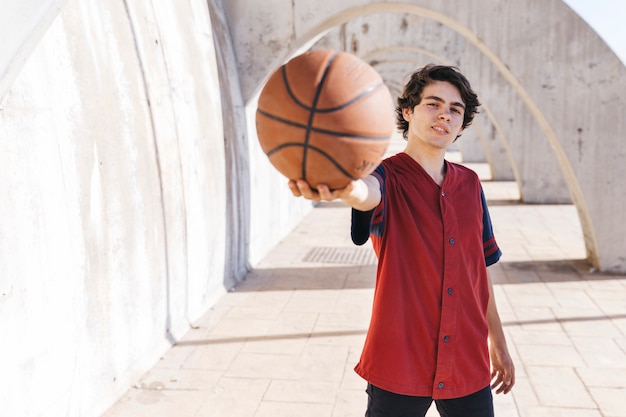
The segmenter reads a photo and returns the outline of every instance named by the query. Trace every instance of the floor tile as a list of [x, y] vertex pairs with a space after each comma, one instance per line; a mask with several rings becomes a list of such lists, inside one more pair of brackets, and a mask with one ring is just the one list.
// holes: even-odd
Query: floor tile
[[[372, 263], [359, 265], [315, 261], [306, 256], [321, 248], [353, 248], [348, 232], [350, 211], [339, 202], [321, 204], [259, 262], [242, 283], [229, 292], [193, 324], [193, 328], [145, 374], [134, 385], [103, 417], [279, 417], [283, 416], [362, 417], [367, 403], [366, 384], [352, 369], [358, 363], [370, 319], [376, 268]], [[499, 417], [624, 417], [626, 390], [626, 277], [593, 272], [585, 259], [584, 245], [575, 208], [570, 205], [528, 205], [506, 202], [519, 197], [514, 183], [485, 182], [485, 191], [490, 199], [501, 199], [490, 208], [498, 242], [504, 253], [500, 262], [490, 268], [496, 299], [516, 371], [516, 386], [508, 396], [496, 395], [493, 403]], [[426, 416], [439, 416], [433, 405]]]

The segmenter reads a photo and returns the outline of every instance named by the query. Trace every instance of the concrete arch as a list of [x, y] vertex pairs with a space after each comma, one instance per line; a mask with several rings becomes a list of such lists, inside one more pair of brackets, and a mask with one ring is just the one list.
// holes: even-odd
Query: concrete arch
[[[394, 54], [385, 60], [380, 57], [376, 61], [379, 67], [385, 62], [406, 62], [407, 64], [397, 82], [403, 84], [407, 76], [416, 68], [430, 62], [452, 65], [458, 65], [469, 60], [470, 64], [465, 64], [465, 69], [472, 69], [471, 61], [483, 55], [471, 43], [447, 26], [414, 14], [387, 13], [363, 16], [342, 24], [339, 29], [330, 29], [316, 45], [323, 42], [338, 49], [351, 48], [350, 52], [366, 56], [375, 51], [392, 49], [385, 46], [389, 42], [397, 42], [403, 46], [393, 48]], [[483, 140], [484, 144], [494, 148], [492, 152], [486, 152], [487, 158], [494, 173], [505, 173], [503, 177], [516, 180], [522, 200], [533, 203], [559, 203], [571, 201], [556, 159], [551, 160], [538, 166], [529, 167], [523, 163], [525, 159], [549, 158], [552, 154], [548, 142], [539, 142], [530, 150], [524, 150], [525, 141], [516, 129], [501, 129], [505, 122], [497, 119], [493, 111], [489, 111], [490, 105], [501, 106], [499, 102], [483, 100], [481, 93], [482, 107], [494, 127], [489, 131], [497, 133], [499, 141]], [[523, 116], [527, 121], [522, 125], [535, 137], [543, 137], [542, 132], [524, 103], [513, 93], [509, 98], [516, 110], [511, 112], [515, 117], [508, 114], [500, 115], [500, 118], [517, 119]], [[359, 36], [362, 27], [368, 27], [369, 37]], [[382, 30], [377, 34], [375, 22], [382, 22]], [[417, 28], [409, 35], [401, 33], [408, 32], [407, 27]], [[402, 59], [397, 56], [398, 52], [404, 52]], [[383, 73], [383, 77], [387, 82], [389, 77]], [[503, 86], [507, 86], [506, 80], [502, 79]], [[479, 94], [486, 86], [478, 89]], [[461, 140], [459, 147], [466, 141]], [[485, 65], [492, 67], [488, 61]], [[446, 53], [454, 58], [446, 57]], [[417, 48], [413, 44], [420, 44]]]
[[[518, 163], [515, 158], [515, 154], [522, 156], [523, 152], [514, 152], [505, 131], [497, 126], [502, 125], [496, 120], [493, 112], [489, 110], [489, 103], [483, 102], [482, 108], [485, 112], [486, 117], [493, 126], [489, 131], [497, 133], [497, 140], [489, 140], [482, 136], [478, 137], [484, 148], [484, 153], [492, 171], [493, 178], [499, 177], [516, 180], [521, 198], [529, 202], [559, 203], [570, 199], [555, 161], [550, 164], [545, 164], [534, 169], [538, 178], [550, 178], [549, 189], [558, 191], [546, 197], [536, 197], [540, 192], [537, 185], [524, 180], [524, 176], [517, 167]], [[452, 65], [457, 64], [440, 53], [436, 53], [426, 49], [406, 45], [401, 47], [384, 48], [380, 51], [388, 50], [393, 53], [385, 57], [378, 55], [376, 61], [378, 69], [386, 63], [400, 62], [407, 63], [394, 83], [403, 84], [407, 75], [416, 68], [430, 62]], [[362, 21], [370, 20], [375, 21], [379, 15], [371, 15], [342, 25], [340, 32], [345, 33], [350, 31], [344, 27], [349, 25], [354, 27], [352, 34], [362, 25], [368, 25]], [[395, 26], [420, 25], [420, 23], [411, 21], [414, 16], [402, 14], [396, 14], [398, 22]], [[452, 53], [447, 46], [438, 44], [429, 39], [428, 44], [433, 50], [448, 49], [448, 54]], [[325, 40], [333, 41], [333, 33], [338, 31], [334, 29], [326, 34], [318, 44]], [[390, 35], [388, 26], [393, 26], [387, 23], [384, 36], [391, 38], [401, 36], [397, 33]], [[456, 34], [447, 34], [442, 36], [431, 36], [431, 38], [448, 40]], [[548, 145], [544, 144], [545, 149], [536, 149], [535, 152], [544, 153], [550, 152]], [[467, 141], [463, 138], [458, 145], [462, 150]], [[383, 78], [388, 82], [391, 77], [382, 72]], [[363, 57], [370, 55], [372, 51], [365, 51]], [[411, 43], [414, 38], [409, 38], [403, 42]], [[520, 108], [524, 107], [523, 103], [516, 103]], [[330, 44], [339, 49], [342, 45]], [[464, 137], [471, 136], [469, 130]], [[429, 32], [432, 30], [424, 29], [421, 32]], [[398, 57], [399, 53], [403, 53], [403, 58]], [[364, 40], [361, 44], [368, 44]]]
[[[492, 178], [498, 180], [516, 180], [520, 189], [521, 187], [521, 180], [514, 169], [515, 163], [505, 135], [493, 118], [493, 113], [489, 111], [488, 104], [483, 103], [481, 112], [475, 119], [475, 123], [464, 133], [463, 138], [456, 144], [461, 151], [466, 161], [486, 161], [489, 165]], [[455, 65], [444, 56], [423, 48], [408, 46], [394, 46], [367, 52], [360, 57], [372, 65], [380, 74], [394, 96], [399, 95], [408, 75], [418, 68], [430, 62], [434, 62], [449, 65]], [[340, 45], [333, 44], [332, 32], [328, 32], [315, 46], [340, 48]], [[491, 138], [484, 132], [488, 130], [495, 133]], [[420, 60], [415, 57], [426, 56], [426, 60]], [[388, 65], [392, 66], [391, 70], [385, 69]], [[518, 192], [523, 195], [522, 189]], [[467, 154], [470, 158], [465, 158]]]
[[[446, 58], [427, 49], [414, 46], [392, 46], [364, 53], [361, 57], [379, 72], [390, 90], [393, 97], [399, 96], [405, 81], [405, 77], [424, 63], [406, 57], [418, 54], [430, 57], [429, 62], [439, 62], [451, 64]], [[476, 123], [466, 130], [462, 141], [455, 144], [463, 156], [463, 160], [467, 162], [488, 162], [493, 179], [504, 179], [509, 180], [513, 178], [512, 174], [503, 175], [496, 162], [491, 156], [490, 144], [499, 142], [488, 141], [481, 128]], [[321, 43], [326, 39], [333, 39], [330, 32], [317, 43]], [[510, 172], [510, 163], [508, 158], [502, 158], [508, 166], [507, 172]]]
[[[274, 1], [275, 10], [268, 10], [266, 5], [240, 7], [243, 1], [230, 2], [225, 7], [237, 24], [232, 33], [242, 81], [243, 96], [247, 100], [252, 99], [271, 70], [309, 45], [331, 28], [355, 18], [378, 13], [402, 13], [420, 16], [446, 26], [459, 34], [481, 54], [473, 63], [478, 84], [488, 85], [496, 79], [503, 79], [487, 95], [500, 101], [496, 118], [507, 121], [506, 108], [511, 97], [522, 102], [528, 114], [521, 123], [509, 116], [509, 129], [535, 124], [539, 128], [541, 140], [532, 137], [534, 146], [541, 142], [547, 144], [565, 180], [569, 193], [577, 208], [581, 222], [589, 261], [603, 270], [626, 271], [626, 243], [615, 232], [615, 226], [625, 224], [624, 203], [624, 184], [614, 180], [624, 176], [624, 166], [619, 162], [626, 152], [622, 138], [626, 129], [617, 108], [624, 103], [625, 77], [624, 66], [597, 35], [560, 0], [543, 2], [541, 10], [533, 9], [533, 2], [510, 2], [477, 1], [470, 4], [452, 0], [435, 3], [416, 0], [390, 3], [371, 1], [296, 3]], [[523, 45], [535, 48], [536, 55], [531, 59], [512, 50]], [[608, 138], [612, 152], [592, 142], [594, 136]], [[590, 114], [591, 109], [602, 108], [604, 125]], [[262, 20], [264, 24], [246, 25], [252, 20]], [[250, 29], [253, 25], [263, 30], [262, 34]], [[611, 178], [603, 178], [602, 172], [611, 172]], [[572, 98], [578, 99], [582, 103], [573, 104]], [[267, 61], [268, 56], [276, 57], [275, 61]], [[530, 175], [522, 181], [535, 179]], [[499, 19], [489, 19], [495, 13]], [[572, 84], [579, 88], [572, 92]]]

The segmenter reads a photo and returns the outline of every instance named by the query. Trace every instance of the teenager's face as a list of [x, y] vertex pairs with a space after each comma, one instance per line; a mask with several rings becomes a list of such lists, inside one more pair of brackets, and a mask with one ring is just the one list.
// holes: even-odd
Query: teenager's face
[[428, 146], [445, 149], [454, 141], [461, 132], [464, 118], [465, 107], [459, 91], [453, 84], [443, 81], [434, 81], [424, 87], [420, 103], [412, 109], [403, 109], [403, 117], [409, 124], [408, 141], [417, 140]]

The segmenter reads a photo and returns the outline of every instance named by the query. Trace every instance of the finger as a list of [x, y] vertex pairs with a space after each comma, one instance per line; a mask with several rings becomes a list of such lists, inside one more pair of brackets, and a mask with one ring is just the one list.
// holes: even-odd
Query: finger
[[512, 385], [508, 385], [503, 388], [502, 393], [506, 395], [507, 394], [512, 390]]
[[301, 195], [302, 196], [307, 199], [312, 200], [319, 201], [320, 198], [318, 193], [310, 187], [308, 183], [304, 180], [300, 179], [296, 181], [296, 185]]
[[505, 382], [506, 386], [503, 392], [505, 394], [509, 393], [512, 389], [515, 384], [515, 371], [513, 367], [505, 376]]
[[288, 185], [289, 188], [293, 195], [297, 197], [301, 197], [302, 195], [296, 183], [297, 182], [293, 180], [289, 180]]
[[498, 371], [496, 380], [492, 382], [491, 389], [495, 390], [496, 394], [501, 394], [499, 393], [508, 394], [512, 390], [514, 383], [514, 374], [511, 372], [502, 373], [502, 371]]
[[500, 382], [500, 383], [492, 385], [492, 390], [494, 390], [496, 394], [500, 394], [503, 393], [506, 388], [506, 387], [503, 382]]
[[496, 379], [495, 377], [495, 380], [492, 380], [491, 387], [491, 389], [495, 390], [499, 389], [499, 388], [503, 381], [501, 376], [498, 372]]
[[318, 192], [321, 199], [327, 201], [331, 201], [335, 199], [334, 195], [326, 184], [318, 184], [317, 187], [317, 192]]
[[507, 387], [503, 381], [498, 387], [496, 391], [496, 394], [499, 394], [504, 393], [507, 388]]
[[507, 383], [503, 381], [501, 385], [498, 388], [496, 392], [496, 394], [506, 394], [510, 392], [512, 388], [512, 385], [508, 384]]

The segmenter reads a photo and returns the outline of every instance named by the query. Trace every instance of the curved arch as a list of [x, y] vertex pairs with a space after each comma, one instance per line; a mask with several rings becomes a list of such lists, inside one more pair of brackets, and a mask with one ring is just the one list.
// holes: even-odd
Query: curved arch
[[[617, 80], [625, 76], [623, 65], [600, 38], [560, 0], [547, 0], [540, 11], [526, 2], [498, 4], [493, 11], [486, 7], [487, 0], [473, 2], [460, 9], [454, 0], [432, 3], [422, 0], [388, 3], [364, 0], [358, 6], [348, 6], [329, 0], [323, 4], [295, 4], [291, 14], [278, 17], [273, 13], [270, 28], [264, 27], [263, 37], [270, 43], [247, 42], [255, 35], [238, 33], [248, 40], [243, 43], [235, 41], [245, 65], [240, 68], [242, 77], [253, 76], [242, 81], [243, 96], [254, 101], [254, 91], [261, 87], [265, 72], [276, 65], [271, 62], [263, 64], [258, 59], [246, 60], [262, 53], [264, 48], [275, 56], [285, 51], [281, 63], [304, 49], [331, 28], [353, 19], [376, 13], [401, 13], [423, 17], [446, 27], [455, 32], [480, 53], [478, 68], [480, 76], [501, 78], [524, 106], [529, 115], [518, 114], [521, 120], [514, 123], [526, 135], [531, 135], [523, 146], [532, 146], [543, 138], [555, 160], [563, 175], [570, 195], [578, 210], [589, 260], [601, 270], [626, 271], [625, 243], [615, 236], [613, 223], [606, 218], [613, 218], [619, 224], [626, 223], [626, 215], [616, 208], [624, 201], [601, 202], [607, 195], [624, 194], [624, 185], [607, 180], [600, 186], [593, 182], [594, 175], [582, 175], [590, 170], [602, 176], [602, 168], [614, 170], [613, 175], [625, 176], [626, 168], [617, 160], [626, 156], [626, 150], [614, 134], [626, 129], [616, 110], [624, 103], [624, 85]], [[569, 104], [564, 98], [567, 93], [586, 97], [581, 107], [586, 114], [558, 112]], [[547, 56], [533, 59], [543, 65], [531, 66], [532, 60], [513, 52], [515, 46], [531, 47]], [[597, 135], [608, 136], [615, 150], [611, 151], [594, 143], [589, 136], [592, 132]], [[532, 177], [536, 160], [526, 160], [524, 172]], [[604, 109], [598, 117], [591, 117], [591, 106]], [[244, 12], [258, 19], [257, 13], [263, 13], [260, 7]], [[530, 123], [537, 127], [537, 133], [523, 127]], [[488, 19], [487, 13], [498, 13], [499, 19]], [[614, 130], [607, 128], [611, 120], [618, 122]], [[603, 168], [595, 162], [597, 157], [604, 158]], [[572, 85], [580, 88], [573, 92], [568, 91]], [[526, 13], [526, 19], [519, 19], [519, 13]], [[585, 61], [581, 61], [579, 53], [585, 54]], [[596, 71], [601, 65], [604, 71]], [[581, 42], [585, 49], [580, 51]], [[506, 97], [502, 104], [507, 106]], [[498, 107], [498, 112], [506, 111]]]
[[[453, 65], [453, 63], [443, 56], [430, 51], [426, 49], [417, 47], [397, 46], [386, 47], [388, 48], [377, 49], [362, 56], [361, 58], [367, 61], [370, 61], [380, 54], [388, 54], [396, 52], [402, 53], [406, 52], [423, 54], [423, 55], [431, 57], [434, 60], [442, 63], [446, 65]], [[415, 64], [415, 60], [407, 60], [411, 65]]]
[[[517, 184], [519, 194], [523, 201], [523, 191], [521, 175], [516, 163], [506, 134], [487, 103], [482, 103], [481, 108], [486, 112], [486, 117], [496, 132], [499, 139], [498, 143], [502, 146], [502, 149], [492, 150], [481, 128], [476, 125], [476, 131], [479, 137], [485, 155], [491, 171], [494, 178], [497, 179], [499, 173], [504, 172], [512, 172], [514, 178]], [[368, 52], [361, 57], [371, 63], [375, 61], [374, 67], [378, 69], [383, 65], [387, 63], [407, 63], [411, 69], [410, 73], [416, 68], [424, 64], [413, 59], [389, 58], [387, 54], [393, 54], [398, 53], [403, 57], [405, 53], [414, 54], [422, 54], [433, 59], [432, 61], [448, 65], [453, 65], [455, 64], [442, 55], [431, 52], [423, 48], [402, 46], [393, 46]], [[507, 156], [507, 168], [502, 168], [503, 164], [496, 161], [492, 154], [499, 153], [500, 150], [504, 152]], [[381, 74], [388, 84], [389, 82], [383, 72]], [[506, 179], [510, 178], [510, 174], [506, 174]], [[403, 76], [407, 76], [407, 72], [403, 72]]]
[[[487, 58], [509, 86], [514, 90], [542, 133], [548, 140], [548, 145], [553, 149], [559, 146], [555, 136], [551, 130], [546, 134], [545, 128], [549, 126], [536, 106], [525, 91], [520, 96], [519, 89], [523, 90], [522, 85], [498, 58], [496, 54], [490, 51], [486, 54], [487, 46], [471, 31], [457, 21], [429, 8], [408, 4], [374, 4], [359, 6], [339, 12], [338, 14], [327, 18], [309, 30], [308, 34], [295, 40], [294, 47], [298, 48], [285, 59], [285, 61], [307, 49], [320, 38], [325, 38], [328, 32], [352, 20], [381, 13], [405, 14], [423, 17], [431, 21], [435, 21], [457, 33], [481, 54]], [[545, 184], [545, 180], [537, 180], [535, 185], [531, 185], [526, 175], [522, 175], [514, 157], [514, 153], [509, 145], [510, 141], [500, 123], [494, 123], [495, 130], [500, 138], [514, 177], [518, 185], [520, 195], [524, 201], [539, 202], [562, 202], [569, 201], [569, 197], [563, 197], [564, 192], [557, 193], [572, 178], [577, 185], [576, 180], [569, 165], [564, 169], [559, 158], [555, 161], [561, 169], [560, 174], [553, 171], [551, 165], [544, 165], [538, 172], [546, 171], [543, 176], [551, 181], [562, 181], [565, 174], [565, 182], [547, 187], [552, 191], [549, 198], [538, 199], [537, 194]], [[402, 49], [416, 51], [443, 63], [457, 65], [439, 54], [434, 53], [422, 48], [390, 47], [390, 51], [398, 51]], [[580, 211], [588, 214], [588, 209], [583, 205], [577, 205]], [[488, 112], [489, 118], [493, 123], [496, 117], [493, 112]], [[585, 219], [589, 216], [580, 216], [585, 231]], [[488, 108], [488, 104], [483, 102], [484, 108]], [[542, 120], [537, 120], [536, 115], [541, 116]], [[493, 61], [497, 61], [498, 65], [493, 65]], [[502, 69], [506, 70], [506, 74], [502, 74]], [[537, 168], [533, 168], [533, 173], [537, 172]], [[568, 196], [573, 195], [570, 189]], [[581, 190], [576, 185], [575, 190]], [[545, 149], [546, 154], [550, 149]], [[596, 247], [594, 242], [591, 246]], [[258, 86], [257, 91], [262, 87]]]
[[[566, 154], [560, 144], [555, 133], [539, 108], [524, 87], [497, 55], [473, 32], [458, 21], [438, 11], [417, 5], [401, 3], [374, 3], [347, 9], [329, 18], [316, 26], [300, 38], [303, 46], [306, 40], [315, 39], [334, 26], [345, 22], [353, 18], [375, 13], [388, 12], [405, 13], [417, 15], [436, 21], [450, 28], [467, 40], [481, 52], [487, 58], [513, 89], [529, 110], [556, 155], [557, 161], [563, 173], [572, 199], [577, 208], [585, 238], [589, 259], [594, 265], [599, 265], [596, 236], [594, 232], [590, 215], [582, 190]], [[514, 173], [518, 174], [514, 167]]]
[[[510, 179], [512, 174], [518, 185], [519, 193], [523, 200], [535, 203], [555, 203], [570, 202], [570, 194], [565, 189], [566, 185], [563, 178], [563, 170], [558, 171], [556, 167], [558, 163], [557, 159], [551, 164], [545, 164], [539, 167], [532, 167], [530, 174], [526, 171], [530, 168], [526, 166], [523, 173], [518, 166], [518, 162], [514, 156], [520, 152], [513, 152], [510, 144], [513, 140], [505, 134], [506, 129], [502, 128], [503, 122], [494, 123], [494, 129], [501, 142], [503, 149], [498, 149], [493, 155], [506, 155], [509, 167], [502, 167], [501, 162], [498, 166], [498, 172], [506, 172], [506, 177]], [[328, 29], [316, 36], [321, 39], [318, 43], [332, 37], [337, 35], [337, 28], [342, 27], [339, 31], [345, 40], [350, 33], [351, 42], [344, 45], [344, 50], [349, 47], [364, 59], [375, 60], [380, 66], [384, 62], [389, 62], [393, 59], [376, 57], [372, 53], [391, 53], [408, 52], [412, 55], [422, 55], [428, 58], [423, 63], [432, 61], [459, 66], [459, 62], [452, 62], [440, 53], [436, 53], [424, 48], [401, 46], [384, 47], [376, 50], [363, 53], [358, 46], [358, 39], [353, 36], [360, 27], [366, 26], [369, 33], [373, 25], [363, 21], [363, 17], [381, 16], [381, 14], [369, 14], [367, 5], [359, 8], [362, 14], [352, 13], [350, 19], [346, 19], [338, 26]], [[470, 30], [457, 30], [451, 26], [460, 27], [460, 24], [449, 25], [450, 19], [432, 19], [432, 12], [425, 18], [429, 21], [438, 22], [443, 26], [455, 32], [480, 54], [484, 55], [472, 41], [478, 38], [474, 36], [468, 40], [462, 34]], [[424, 13], [420, 14], [410, 10], [415, 6], [402, 5], [400, 10], [405, 13], [400, 13], [392, 8], [386, 12], [395, 16], [404, 16], [397, 26], [406, 26], [412, 24], [406, 21], [406, 15], [423, 17]], [[535, 154], [550, 154], [551, 145], [548, 141], [544, 149], [535, 151]], [[534, 121], [534, 115], [528, 109], [528, 103], [520, 98], [521, 105]], [[533, 122], [537, 128], [536, 137], [545, 136], [545, 132], [541, 131], [541, 123]], [[349, 33], [342, 28], [350, 21], [355, 21], [353, 30]], [[410, 60], [404, 59], [414, 67], [422, 65], [414, 59]], [[492, 122], [497, 118], [491, 110], [487, 115]], [[489, 104], [483, 100], [484, 109], [489, 109]], [[550, 190], [549, 194], [542, 192], [542, 187]], [[490, 160], [493, 171], [495, 157]], [[529, 175], [534, 175], [537, 179], [530, 181]], [[386, 21], [386, 29], [388, 32], [390, 23]], [[502, 77], [505, 83], [510, 84], [506, 77]], [[491, 59], [497, 54], [490, 54]], [[435, 14], [441, 17], [441, 12]], [[344, 13], [350, 13], [350, 9]], [[383, 72], [383, 78], [387, 79]], [[494, 66], [498, 72], [500, 70]], [[440, 20], [444, 20], [443, 24]]]

